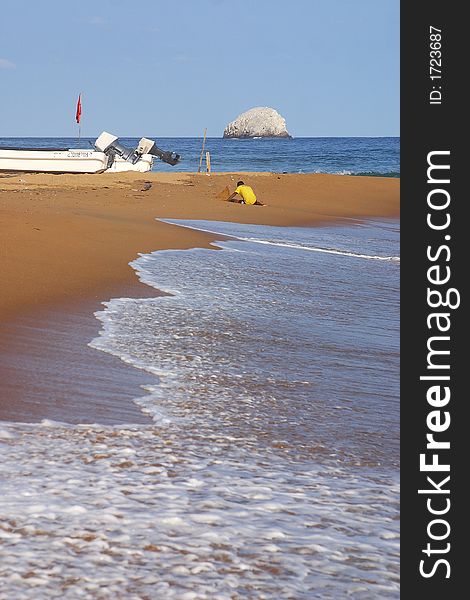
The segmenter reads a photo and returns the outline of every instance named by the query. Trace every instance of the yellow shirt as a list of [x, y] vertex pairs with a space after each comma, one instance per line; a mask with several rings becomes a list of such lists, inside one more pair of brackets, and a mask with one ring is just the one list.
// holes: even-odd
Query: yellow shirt
[[239, 194], [243, 199], [246, 204], [251, 204], [249, 205], [255, 204], [256, 200], [256, 196], [253, 190], [250, 186], [246, 185], [241, 185], [236, 188], [235, 192]]

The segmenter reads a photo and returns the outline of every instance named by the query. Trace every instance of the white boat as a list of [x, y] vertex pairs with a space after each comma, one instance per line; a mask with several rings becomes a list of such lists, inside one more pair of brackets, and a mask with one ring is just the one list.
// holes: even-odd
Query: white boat
[[104, 131], [96, 140], [93, 149], [40, 148], [24, 148], [0, 147], [0, 171], [38, 172], [59, 173], [94, 173], [131, 171], [146, 172], [152, 169], [154, 157], [157, 157], [169, 164], [174, 165], [179, 162], [180, 157], [177, 153], [161, 151], [152, 139], [142, 138], [135, 149], [126, 148], [119, 143], [117, 137]]

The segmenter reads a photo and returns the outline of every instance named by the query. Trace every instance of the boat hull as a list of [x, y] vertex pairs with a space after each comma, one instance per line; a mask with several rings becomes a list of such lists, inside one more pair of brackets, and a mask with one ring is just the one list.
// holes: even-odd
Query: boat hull
[[148, 154], [143, 154], [135, 164], [133, 164], [125, 160], [120, 157], [116, 157], [111, 167], [105, 170], [106, 173], [111, 172], [121, 172], [128, 171], [147, 172], [152, 169], [154, 159], [152, 155]]
[[57, 173], [92, 173], [133, 171], [146, 172], [151, 170], [153, 163], [153, 156], [145, 154], [134, 164], [124, 160], [120, 157], [116, 157], [111, 167], [107, 168], [108, 158], [105, 153], [92, 150], [73, 149], [67, 150], [26, 150], [0, 149], [0, 171], [38, 172]]

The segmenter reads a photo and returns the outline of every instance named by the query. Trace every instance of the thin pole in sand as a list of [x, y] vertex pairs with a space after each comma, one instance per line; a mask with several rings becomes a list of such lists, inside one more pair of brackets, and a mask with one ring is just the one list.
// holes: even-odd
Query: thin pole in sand
[[208, 151], [206, 151], [206, 172], [209, 176], [211, 172], [211, 165], [210, 156], [210, 152]]
[[205, 145], [206, 136], [207, 128], [205, 128], [204, 131], [202, 146], [199, 163], [198, 172], [199, 174], [201, 171], [202, 163]]

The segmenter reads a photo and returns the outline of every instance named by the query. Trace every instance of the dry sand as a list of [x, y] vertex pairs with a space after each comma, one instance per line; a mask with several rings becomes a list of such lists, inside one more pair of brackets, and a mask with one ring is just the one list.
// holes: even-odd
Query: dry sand
[[[15, 368], [12, 356], [31, 354], [29, 364], [35, 361], [55, 311], [89, 317], [90, 335], [99, 327], [92, 314], [102, 301], [113, 297], [155, 295], [155, 291], [139, 283], [133, 270], [128, 265], [138, 254], [166, 248], [207, 247], [215, 236], [155, 221], [159, 218], [202, 219], [273, 225], [317, 225], [340, 221], [346, 218], [399, 217], [399, 179], [312, 174], [239, 173], [235, 174], [131, 173], [88, 175], [13, 174], [0, 173], [0, 378], [5, 383], [0, 389], [0, 418], [34, 420], [50, 416], [46, 401], [33, 407], [23, 404], [38, 392]], [[253, 187], [258, 196], [267, 206], [248, 206], [224, 202], [216, 197], [227, 185], [232, 192], [238, 179], [242, 179]], [[63, 332], [52, 339], [68, 338]], [[132, 414], [126, 412], [125, 419], [132, 419]], [[31, 324], [41, 322], [39, 329]], [[23, 417], [30, 411], [30, 418]]]

